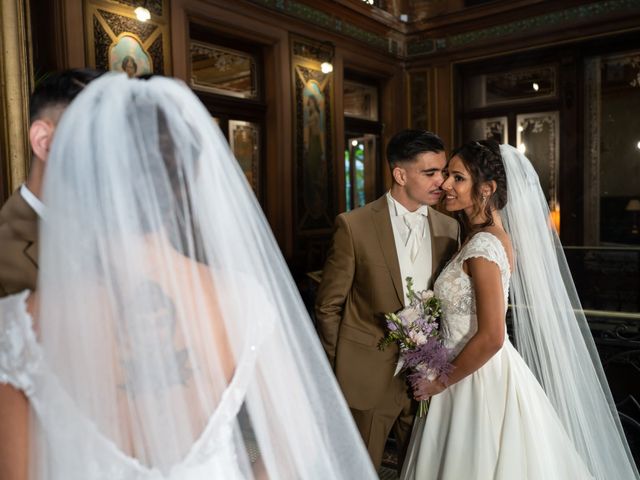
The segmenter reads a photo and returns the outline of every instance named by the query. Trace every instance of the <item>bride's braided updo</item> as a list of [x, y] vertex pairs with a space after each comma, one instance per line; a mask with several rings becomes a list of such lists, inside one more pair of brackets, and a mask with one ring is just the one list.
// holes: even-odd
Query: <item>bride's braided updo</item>
[[[482, 211], [488, 220], [484, 223], [477, 225], [470, 225], [463, 211], [459, 212], [465, 225], [467, 232], [493, 225], [492, 211], [504, 208], [507, 203], [507, 179], [499, 144], [493, 140], [481, 140], [466, 143], [452, 152], [451, 158], [458, 156], [461, 160], [471, 175], [473, 183], [472, 198], [474, 206], [473, 217]], [[495, 182], [496, 188], [492, 195], [483, 200], [482, 185], [491, 181]]]

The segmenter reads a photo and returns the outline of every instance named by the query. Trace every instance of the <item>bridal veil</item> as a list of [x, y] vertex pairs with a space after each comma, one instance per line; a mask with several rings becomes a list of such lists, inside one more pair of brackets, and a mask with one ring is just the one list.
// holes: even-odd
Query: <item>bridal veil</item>
[[228, 460], [243, 478], [362, 479], [376, 476], [295, 285], [263, 213], [225, 139], [206, 109], [185, 85], [169, 78], [131, 79], [121, 74], [108, 74], [91, 83], [69, 107], [58, 126], [49, 162], [44, 193], [47, 215], [41, 226], [40, 335], [47, 367], [57, 381], [39, 387], [64, 390], [67, 400], [57, 407], [74, 409], [105, 442], [73, 437], [73, 426], [68, 426], [70, 438], [55, 445], [40, 442], [33, 465], [53, 478], [91, 478], [91, 468], [106, 446], [162, 479], [196, 458], [215, 454], [223, 438]]
[[517, 348], [540, 382], [580, 454], [594, 476], [600, 480], [626, 480], [639, 478], [602, 367], [601, 363], [575, 288], [558, 235], [550, 221], [548, 205], [533, 167], [526, 157], [511, 145], [501, 145], [500, 149], [507, 176], [508, 203], [501, 213], [504, 225], [511, 238], [515, 255], [515, 266], [510, 285], [510, 293]]

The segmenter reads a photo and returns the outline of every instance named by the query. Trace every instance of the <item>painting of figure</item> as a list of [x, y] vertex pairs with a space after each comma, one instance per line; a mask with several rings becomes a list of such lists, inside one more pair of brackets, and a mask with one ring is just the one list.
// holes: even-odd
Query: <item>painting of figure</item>
[[110, 70], [124, 72], [130, 77], [153, 73], [153, 69], [151, 57], [144, 49], [141, 42], [132, 34], [126, 33], [119, 36], [109, 49], [109, 62]]
[[325, 139], [326, 123], [324, 95], [318, 82], [313, 78], [306, 82], [303, 92], [303, 124], [304, 160], [304, 188], [303, 188], [305, 204], [312, 217], [319, 217], [326, 210], [327, 186], [326, 145]]

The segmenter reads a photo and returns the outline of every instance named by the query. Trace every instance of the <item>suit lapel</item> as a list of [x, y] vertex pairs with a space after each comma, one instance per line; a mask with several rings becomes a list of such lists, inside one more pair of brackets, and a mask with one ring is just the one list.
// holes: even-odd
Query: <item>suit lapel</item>
[[393, 284], [400, 303], [404, 306], [403, 293], [403, 288], [400, 269], [393, 231], [386, 196], [383, 196], [376, 201], [373, 207], [373, 222], [375, 226], [377, 235], [384, 259], [392, 279]]
[[18, 189], [11, 196], [2, 209], [1, 214], [18, 238], [26, 242], [26, 246], [23, 251], [24, 256], [38, 268], [38, 247], [37, 243], [38, 231], [38, 218], [37, 214], [24, 199]]

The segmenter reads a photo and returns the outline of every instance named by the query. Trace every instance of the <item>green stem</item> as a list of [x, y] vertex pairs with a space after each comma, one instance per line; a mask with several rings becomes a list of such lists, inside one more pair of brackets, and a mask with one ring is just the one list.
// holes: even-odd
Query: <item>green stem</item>
[[431, 399], [427, 400], [424, 400], [419, 402], [418, 413], [417, 411], [417, 416], [421, 418], [427, 415], [429, 408]]

